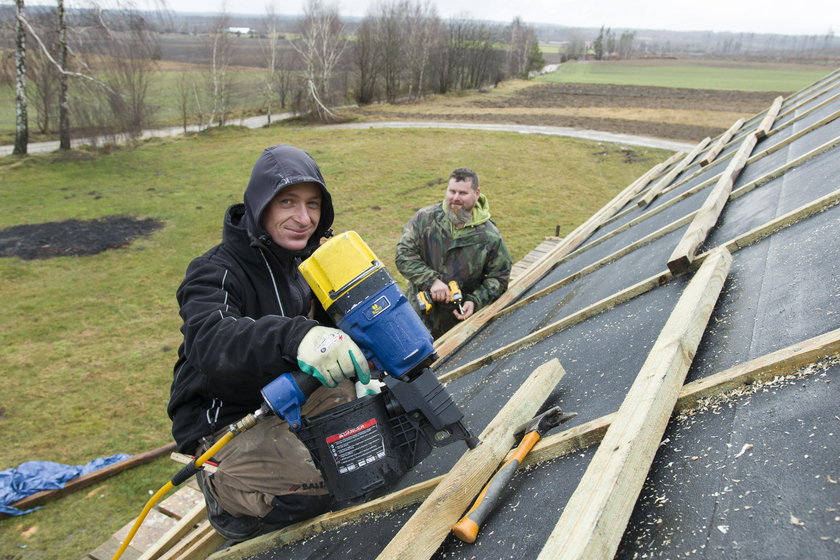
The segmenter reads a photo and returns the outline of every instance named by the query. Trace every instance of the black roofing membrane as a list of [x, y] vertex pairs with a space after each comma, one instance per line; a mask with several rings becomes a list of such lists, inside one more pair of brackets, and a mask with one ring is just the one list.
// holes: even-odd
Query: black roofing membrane
[[717, 224], [707, 240], [706, 247], [713, 247], [734, 239], [779, 217], [803, 207], [820, 198], [840, 189], [840, 145], [838, 147], [814, 158], [736, 199], [728, 201], [722, 212]]
[[[667, 257], [681, 237], [685, 227], [650, 243], [625, 256], [602, 267], [587, 275], [583, 276], [527, 305], [514, 310], [499, 317], [467, 341], [460, 350], [446, 358], [438, 372], [448, 371], [485, 355], [505, 345], [518, 340], [531, 333], [654, 275], [664, 272], [667, 268]], [[549, 275], [549, 280], [539, 282], [545, 284], [562, 279], [561, 272], [555, 271]]]
[[[564, 425], [569, 427], [587, 422], [616, 410], [639, 371], [685, 285], [685, 279], [678, 279], [670, 284], [616, 307], [611, 312], [593, 317], [455, 380], [447, 384], [448, 390], [465, 415], [465, 420], [476, 433], [480, 433], [533, 371], [547, 361], [556, 357], [567, 372], [551, 395], [546, 398], [544, 408], [559, 404], [564, 410], [577, 412], [578, 416]], [[447, 472], [464, 451], [464, 446], [458, 443], [436, 450], [412, 473], [407, 474], [400, 484], [400, 488]]]
[[735, 364], [767, 354], [840, 327], [840, 207], [836, 207], [798, 223], [735, 253], [732, 267], [689, 374], [689, 381], [728, 368]]
[[[799, 116], [831, 98], [833, 96], [837, 94], [839, 88], [835, 87], [826, 90], [821, 93], [815, 95], [796, 110], [786, 115], [781, 115], [774, 123], [775, 128], [786, 125], [790, 121], [795, 119]], [[781, 113], [785, 112], [786, 108], [783, 106]], [[785, 104], [791, 106], [791, 104]]]
[[[840, 433], [836, 407], [840, 394], [840, 365], [825, 361], [796, 377], [758, 385], [719, 398], [671, 420], [620, 545], [616, 558], [727, 558], [750, 559], [803, 558], [835, 559], [840, 546], [837, 516], [840, 511], [840, 460], [836, 443]], [[592, 447], [518, 472], [500, 504], [483, 526], [475, 544], [466, 544], [449, 535], [432, 559], [470, 559], [535, 558], [550, 535], [597, 448]], [[385, 514], [379, 514], [251, 558], [259, 560], [290, 559], [351, 558], [361, 560], [376, 558], [418, 507], [412, 506]]]
[[840, 365], [826, 362], [804, 378], [771, 383], [752, 395], [730, 396], [683, 420], [672, 419], [617, 553], [617, 559], [643, 558], [810, 559], [837, 559], [840, 553], [840, 468], [838, 403], [840, 399]]

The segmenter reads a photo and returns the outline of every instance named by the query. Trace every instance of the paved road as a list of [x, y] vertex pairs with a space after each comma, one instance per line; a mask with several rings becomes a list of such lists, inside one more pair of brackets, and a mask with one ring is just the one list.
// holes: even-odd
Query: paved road
[[[694, 144], [652, 138], [573, 128], [545, 126], [532, 126], [512, 124], [493, 124], [417, 121], [398, 121], [394, 122], [351, 123], [313, 127], [321, 129], [409, 128], [441, 128], [516, 132], [527, 134], [541, 134], [579, 138], [588, 140], [651, 148], [658, 148], [673, 151], [690, 151]], [[29, 154], [45, 153], [59, 150], [59, 141], [29, 143], [28, 150]], [[143, 133], [142, 138], [174, 136], [183, 133], [183, 127], [171, 127], [163, 129], [148, 130]], [[263, 116], [245, 118], [233, 123], [250, 128], [261, 128], [267, 124], [267, 118]], [[71, 140], [71, 147], [93, 144], [98, 145], [115, 141], [113, 137], [92, 139], [86, 138]], [[13, 145], [0, 146], [0, 157], [10, 155], [13, 150]], [[293, 117], [291, 113], [272, 115], [272, 122]], [[125, 142], [128, 137], [122, 136], [116, 138], [116, 142]], [[189, 126], [188, 131], [197, 131], [201, 129], [196, 126]]]
[[[129, 139], [127, 135], [120, 135], [116, 137], [80, 138], [71, 140], [71, 147], [75, 147], [87, 145], [102, 145], [106, 143], [124, 143]], [[156, 137], [165, 137], [174, 136], [184, 133], [184, 128], [179, 126], [166, 128], [146, 130], [140, 137], [144, 139]], [[28, 144], [28, 154], [53, 152], [59, 149], [59, 141], [51, 141], [47, 142], [32, 142]], [[245, 118], [236, 121], [231, 121], [230, 124], [240, 125], [250, 128], [260, 128], [266, 125], [268, 121], [265, 115]], [[293, 113], [272, 114], [272, 122], [292, 118]], [[11, 155], [14, 147], [10, 145], [0, 146], [0, 157]], [[186, 128], [191, 132], [201, 131], [202, 127], [191, 125]]]

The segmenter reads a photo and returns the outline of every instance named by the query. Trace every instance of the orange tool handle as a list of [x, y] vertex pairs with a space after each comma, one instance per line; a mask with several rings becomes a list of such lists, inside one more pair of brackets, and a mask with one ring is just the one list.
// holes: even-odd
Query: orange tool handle
[[509, 460], [499, 469], [485, 486], [468, 512], [453, 526], [452, 530], [456, 537], [465, 542], [470, 543], [475, 542], [480, 526], [492, 511], [507, 488], [510, 481], [524, 458], [530, 451], [540, 438], [538, 431], [531, 431], [525, 435]]

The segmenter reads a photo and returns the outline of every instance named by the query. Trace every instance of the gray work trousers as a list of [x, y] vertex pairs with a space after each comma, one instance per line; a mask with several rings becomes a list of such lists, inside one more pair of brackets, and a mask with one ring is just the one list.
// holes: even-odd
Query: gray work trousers
[[[304, 496], [324, 495], [328, 493], [320, 472], [316, 467], [306, 447], [288, 427], [287, 423], [279, 417], [271, 416], [263, 419], [250, 429], [238, 435], [213, 456], [218, 463], [218, 469], [208, 480], [211, 490], [224, 510], [235, 516], [249, 516], [261, 518], [271, 512], [275, 496], [291, 495]], [[311, 417], [355, 399], [355, 390], [352, 382], [346, 381], [333, 390], [322, 386], [315, 391], [302, 408], [302, 415]], [[228, 430], [224, 429], [216, 434], [217, 439]], [[198, 454], [210, 447], [201, 445]]]

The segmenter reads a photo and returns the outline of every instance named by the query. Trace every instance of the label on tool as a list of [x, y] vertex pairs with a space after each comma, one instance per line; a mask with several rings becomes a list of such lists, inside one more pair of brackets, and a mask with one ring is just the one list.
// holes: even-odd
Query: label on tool
[[364, 315], [369, 321], [371, 320], [391, 306], [391, 304], [387, 296], [383, 295], [375, 301], [367, 308], [363, 311]]
[[338, 470], [342, 474], [354, 471], [381, 459], [385, 457], [384, 441], [375, 417], [359, 425], [337, 434], [328, 436], [326, 440]]

